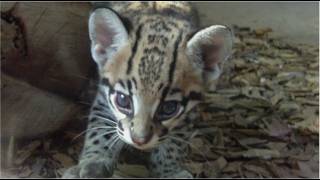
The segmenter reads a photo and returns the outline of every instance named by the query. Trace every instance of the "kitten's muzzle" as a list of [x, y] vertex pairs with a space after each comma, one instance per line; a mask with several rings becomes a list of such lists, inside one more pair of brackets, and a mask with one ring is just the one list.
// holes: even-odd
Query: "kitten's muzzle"
[[130, 131], [132, 140], [134, 143], [140, 146], [148, 143], [151, 139], [153, 135], [153, 133], [151, 132], [149, 132], [141, 136], [142, 135], [138, 135], [132, 131]]

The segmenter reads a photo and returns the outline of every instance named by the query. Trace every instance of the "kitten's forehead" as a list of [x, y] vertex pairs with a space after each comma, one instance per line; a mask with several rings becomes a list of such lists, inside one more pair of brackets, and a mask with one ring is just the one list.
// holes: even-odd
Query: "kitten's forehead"
[[140, 33], [136, 36], [139, 37], [139, 42], [135, 42], [134, 45], [136, 45], [136, 52], [133, 52], [133, 57], [134, 55], [131, 71], [138, 76], [142, 86], [147, 91], [153, 91], [153, 93], [158, 92], [162, 88], [169, 86], [173, 79], [175, 69], [178, 56], [178, 51], [182, 42], [183, 38], [183, 34], [179, 32], [179, 30], [174, 27], [166, 22], [162, 21], [155, 21], [145, 25], [143, 25], [138, 28], [142, 28], [143, 35], [142, 37]]
[[[131, 32], [129, 41], [123, 48], [119, 50], [114, 57], [105, 64], [103, 75], [109, 78], [111, 83], [114, 84], [120, 81], [125, 81], [134, 79], [134, 82], [138, 89], [138, 93], [146, 97], [154, 100], [159, 99], [164, 99], [167, 95], [171, 96], [170, 91], [179, 89], [179, 94], [187, 94], [190, 88], [189, 87], [200, 85], [197, 79], [201, 79], [200, 75], [196, 71], [189, 62], [185, 51], [187, 39], [189, 32], [183, 31], [185, 24], [182, 22], [176, 22], [172, 20], [159, 17], [153, 17], [144, 19], [144, 24], [139, 25], [136, 29]], [[192, 84], [188, 83], [187, 81], [194, 83]]]

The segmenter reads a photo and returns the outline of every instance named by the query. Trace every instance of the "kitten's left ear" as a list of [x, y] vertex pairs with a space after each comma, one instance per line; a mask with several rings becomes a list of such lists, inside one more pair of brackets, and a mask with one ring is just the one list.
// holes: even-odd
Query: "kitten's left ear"
[[99, 8], [92, 12], [89, 19], [89, 34], [91, 42], [91, 53], [100, 70], [107, 60], [111, 59], [114, 54], [127, 42], [128, 38], [128, 34], [126, 29], [120, 18], [116, 13], [109, 9]]
[[210, 90], [214, 90], [215, 86], [215, 82], [222, 73], [223, 63], [228, 59], [232, 52], [232, 46], [233, 42], [232, 40], [233, 36], [231, 30], [224, 26], [218, 25], [214, 25], [207, 28], [203, 29], [198, 32], [188, 41], [187, 46], [187, 50], [189, 55], [196, 63], [201, 65], [203, 75], [205, 79], [206, 87]]

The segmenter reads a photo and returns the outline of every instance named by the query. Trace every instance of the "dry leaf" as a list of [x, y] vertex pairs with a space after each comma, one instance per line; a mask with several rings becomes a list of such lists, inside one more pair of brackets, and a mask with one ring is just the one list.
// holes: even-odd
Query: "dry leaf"
[[241, 153], [242, 156], [246, 158], [259, 158], [263, 159], [268, 160], [272, 158], [278, 158], [280, 157], [280, 153], [276, 150], [262, 149], [250, 149], [246, 151]]
[[218, 177], [222, 170], [226, 167], [227, 163], [227, 161], [223, 158], [225, 157], [221, 157], [215, 161], [211, 163], [207, 164], [206, 165], [205, 171], [206, 177], [213, 178]]
[[269, 177], [273, 176], [269, 173], [269, 171], [262, 167], [258, 167], [260, 166], [245, 164], [247, 165], [243, 165], [244, 168], [252, 172], [254, 172], [264, 177]]
[[310, 165], [304, 162], [300, 161], [299, 160], [298, 165], [300, 171], [296, 171], [295, 173], [298, 173], [296, 174], [303, 178], [315, 178], [319, 177], [319, 172], [317, 171], [312, 171], [310, 166], [308, 166]]
[[54, 159], [61, 163], [62, 166], [65, 167], [72, 167], [70, 166], [75, 165], [75, 163], [71, 157], [66, 155], [67, 154], [58, 153], [56, 154], [55, 154], [52, 156], [53, 158]]
[[191, 162], [190, 163], [186, 163], [184, 164], [188, 170], [194, 174], [198, 175], [202, 173], [204, 170], [205, 163]]
[[303, 121], [295, 123], [293, 127], [296, 128], [305, 133], [314, 133], [318, 134], [319, 132], [319, 118], [317, 114], [316, 113], [317, 110], [314, 108], [308, 108], [303, 110], [303, 116], [301, 116], [305, 119]]
[[20, 165], [27, 159], [32, 155], [33, 151], [35, 151], [37, 147], [38, 148], [41, 144], [41, 142], [39, 141], [34, 141], [30, 143], [27, 147], [23, 148], [23, 151], [19, 153], [18, 153], [17, 157], [14, 162], [15, 165]]
[[282, 120], [278, 119], [273, 119], [270, 125], [269, 123], [268, 126], [267, 133], [271, 136], [273, 137], [282, 138], [289, 135], [291, 132], [292, 131], [291, 128], [289, 128], [288, 124], [282, 122]]
[[268, 141], [264, 139], [254, 138], [246, 138], [238, 140], [241, 145], [246, 146], [261, 144], [263, 144], [267, 142]]

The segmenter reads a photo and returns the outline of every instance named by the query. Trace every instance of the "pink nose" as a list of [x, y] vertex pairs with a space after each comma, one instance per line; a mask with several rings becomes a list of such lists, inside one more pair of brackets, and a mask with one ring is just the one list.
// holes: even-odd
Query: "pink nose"
[[146, 134], [148, 135], [141, 137], [137, 137], [139, 136], [134, 135], [134, 133], [131, 133], [131, 137], [133, 142], [138, 145], [140, 146], [145, 144], [149, 142], [152, 136], [152, 133]]

